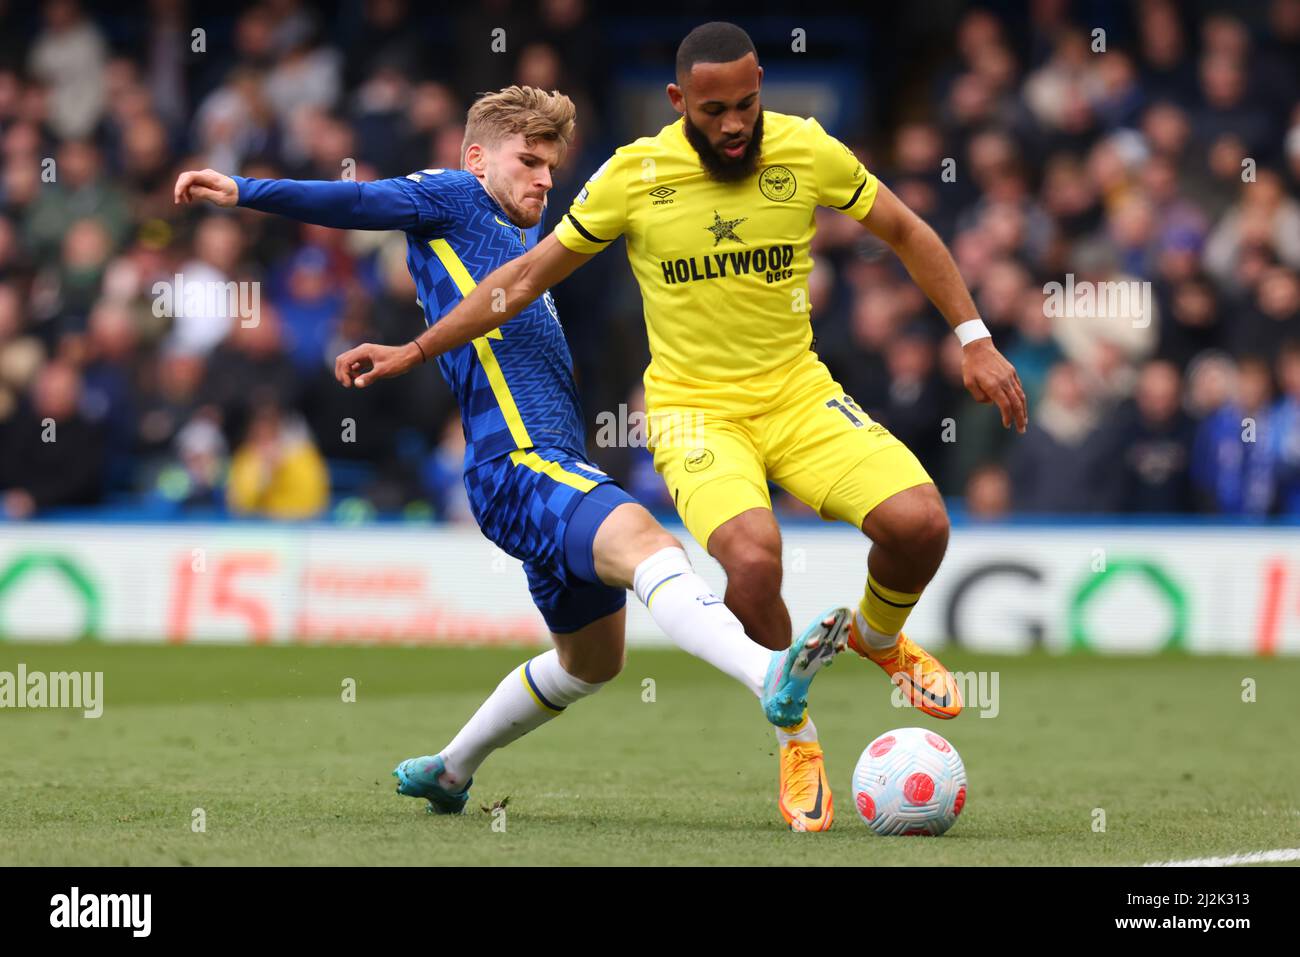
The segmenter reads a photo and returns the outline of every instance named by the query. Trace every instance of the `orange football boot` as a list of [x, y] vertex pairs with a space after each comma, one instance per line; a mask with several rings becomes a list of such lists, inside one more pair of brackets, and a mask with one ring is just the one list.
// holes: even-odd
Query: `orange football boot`
[[823, 752], [819, 743], [792, 741], [781, 748], [778, 803], [781, 814], [792, 830], [813, 832], [824, 831], [831, 827], [834, 815], [831, 789], [826, 775]]
[[856, 618], [849, 634], [849, 647], [860, 656], [877, 663], [887, 674], [891, 682], [902, 690], [912, 705], [930, 716], [941, 719], [952, 719], [961, 712], [963, 704], [959, 688], [951, 673], [931, 654], [900, 632], [897, 643], [894, 647], [880, 651], [871, 648], [858, 636]]

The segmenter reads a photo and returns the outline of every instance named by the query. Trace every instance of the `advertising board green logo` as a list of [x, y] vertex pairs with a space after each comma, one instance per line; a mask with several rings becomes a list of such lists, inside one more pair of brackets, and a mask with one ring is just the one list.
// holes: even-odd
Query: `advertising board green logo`
[[1122, 578], [1135, 576], [1147, 580], [1168, 605], [1171, 613], [1172, 625], [1161, 648], [1185, 648], [1189, 623], [1188, 599], [1182, 588], [1157, 563], [1144, 559], [1119, 559], [1108, 562], [1104, 570], [1091, 575], [1073, 597], [1069, 610], [1070, 646], [1075, 649], [1094, 648], [1094, 641], [1088, 633], [1084, 623], [1088, 606], [1106, 590]]
[[57, 553], [27, 552], [18, 554], [0, 572], [0, 639], [4, 638], [7, 630], [4, 624], [7, 604], [17, 585], [33, 573], [51, 573], [65, 582], [72, 594], [80, 598], [84, 614], [82, 626], [77, 638], [93, 638], [99, 635], [101, 627], [102, 605], [98, 590], [82, 568], [71, 558]]

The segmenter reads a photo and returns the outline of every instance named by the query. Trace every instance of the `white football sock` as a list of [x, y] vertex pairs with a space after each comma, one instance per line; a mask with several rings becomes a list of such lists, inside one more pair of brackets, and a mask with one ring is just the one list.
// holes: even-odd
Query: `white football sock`
[[552, 648], [510, 672], [441, 753], [447, 768], [438, 783], [452, 790], [460, 790], [492, 751], [505, 746], [557, 716], [570, 704], [599, 690], [604, 685], [584, 682], [567, 673], [560, 664], [557, 651]]
[[801, 742], [806, 743], [818, 741], [816, 728], [810, 716], [806, 712], [803, 721], [789, 729], [775, 728], [779, 745], [783, 747], [792, 742]]
[[857, 633], [867, 644], [872, 650], [877, 651], [885, 650], [897, 644], [899, 633], [890, 635], [877, 631], [868, 624], [862, 612], [858, 610], [855, 614], [854, 626]]
[[646, 606], [661, 629], [680, 648], [709, 663], [742, 683], [757, 696], [761, 694], [772, 652], [751, 640], [737, 618], [694, 570], [686, 553], [679, 547], [668, 547], [656, 552], [641, 562], [634, 571], [633, 585], [636, 595]]

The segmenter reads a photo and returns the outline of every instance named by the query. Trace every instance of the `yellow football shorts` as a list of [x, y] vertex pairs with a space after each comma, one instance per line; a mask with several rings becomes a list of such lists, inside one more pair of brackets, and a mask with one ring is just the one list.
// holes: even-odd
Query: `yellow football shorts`
[[820, 361], [802, 363], [782, 390], [787, 400], [767, 413], [741, 418], [722, 417], [687, 407], [657, 407], [648, 414], [656, 470], [663, 476], [681, 518], [693, 537], [705, 548], [713, 531], [730, 519], [752, 508], [772, 508], [767, 483], [772, 481], [829, 520], [840, 520], [860, 529], [867, 514], [883, 501], [902, 490], [933, 482], [921, 463], [905, 445], [858, 407]]

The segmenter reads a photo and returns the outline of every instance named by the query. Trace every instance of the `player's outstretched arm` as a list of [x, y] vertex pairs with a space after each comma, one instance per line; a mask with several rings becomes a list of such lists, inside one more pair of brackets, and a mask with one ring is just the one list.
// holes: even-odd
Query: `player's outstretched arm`
[[590, 259], [594, 255], [572, 252], [550, 234], [527, 253], [505, 264], [490, 274], [457, 306], [414, 340], [399, 347], [364, 343], [339, 355], [336, 360], [336, 379], [346, 387], [365, 387], [372, 380], [400, 375], [427, 360], [465, 344], [501, 326], [549, 288], [561, 281]]
[[396, 179], [364, 183], [349, 181], [315, 181], [232, 177], [210, 169], [182, 172], [174, 186], [174, 201], [179, 204], [206, 201], [222, 207], [240, 206], [287, 217], [303, 222], [335, 228], [385, 230], [409, 230], [419, 227], [419, 214], [416, 204]]
[[[869, 212], [861, 221], [864, 227], [890, 246], [900, 258], [911, 276], [953, 328], [978, 316], [976, 306], [949, 251], [934, 230], [909, 208], [883, 183], [879, 183], [876, 198]], [[1013, 425], [1023, 434], [1027, 425], [1027, 402], [1016, 370], [995, 347], [990, 337], [972, 340], [963, 346], [963, 384], [976, 400], [983, 403], [993, 402], [998, 406], [1004, 428]]]

